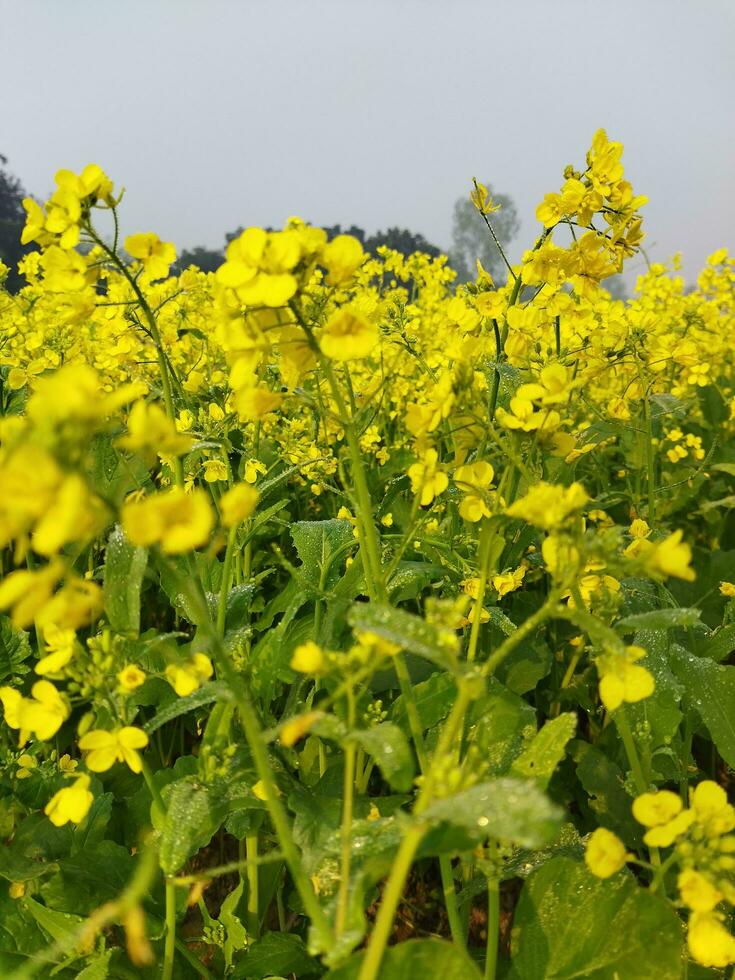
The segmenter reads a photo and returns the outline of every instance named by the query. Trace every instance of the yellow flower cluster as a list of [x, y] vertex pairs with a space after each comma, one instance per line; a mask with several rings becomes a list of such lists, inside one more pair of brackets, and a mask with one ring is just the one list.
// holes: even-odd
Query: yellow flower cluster
[[[672, 857], [679, 866], [677, 885], [681, 902], [689, 911], [687, 942], [692, 957], [704, 966], [722, 968], [735, 961], [735, 939], [726, 928], [724, 912], [718, 907], [724, 904], [735, 906], [735, 885], [732, 880], [735, 862], [735, 809], [728, 801], [724, 789], [711, 780], [704, 780], [691, 790], [689, 807], [685, 808], [680, 796], [668, 790], [643, 793], [635, 799], [632, 809], [635, 819], [646, 828], [644, 843], [651, 848], [674, 848]], [[615, 834], [604, 828], [597, 828], [588, 840], [584, 858], [591, 872], [602, 879], [617, 873], [633, 856]]]

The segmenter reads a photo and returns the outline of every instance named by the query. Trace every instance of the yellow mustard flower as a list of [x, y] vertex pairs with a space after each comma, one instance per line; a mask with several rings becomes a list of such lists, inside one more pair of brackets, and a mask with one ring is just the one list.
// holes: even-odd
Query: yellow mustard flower
[[474, 523], [492, 514], [486, 500], [486, 492], [494, 477], [494, 470], [491, 464], [485, 461], [477, 461], [458, 467], [454, 474], [454, 481], [463, 493], [459, 508], [460, 515], [466, 520]]
[[44, 812], [55, 826], [62, 826], [69, 822], [80, 823], [84, 820], [94, 800], [94, 796], [89, 789], [90, 783], [90, 777], [85, 774], [81, 774], [75, 780], [73, 784], [58, 791], [45, 806]]
[[309, 641], [296, 647], [293, 653], [290, 663], [290, 668], [300, 673], [311, 674], [318, 674], [323, 668], [325, 664], [324, 652], [319, 645], [312, 641]]
[[123, 668], [117, 675], [118, 682], [121, 689], [126, 692], [132, 692], [141, 686], [146, 681], [146, 674], [137, 665], [131, 664]]
[[409, 467], [408, 472], [413, 493], [420, 495], [420, 506], [427, 506], [448, 487], [449, 481], [447, 474], [439, 467], [437, 451], [433, 448], [425, 451], [421, 460]]
[[709, 880], [706, 876], [691, 868], [680, 872], [677, 879], [677, 883], [681, 899], [688, 908], [697, 912], [708, 912], [715, 908], [723, 899], [723, 895]]
[[222, 525], [229, 528], [238, 526], [252, 515], [257, 505], [259, 495], [257, 490], [248, 482], [236, 484], [225, 492], [220, 499], [220, 509]]
[[723, 968], [735, 961], [735, 939], [724, 926], [724, 915], [709, 911], [695, 911], [689, 917], [687, 933], [687, 945], [690, 953], [694, 960], [705, 967]]
[[596, 658], [597, 669], [600, 676], [599, 689], [600, 698], [607, 711], [615, 711], [623, 702], [634, 703], [649, 697], [655, 689], [655, 682], [651, 673], [645, 668], [635, 662], [646, 656], [646, 650], [637, 646], [627, 646], [624, 652], [610, 651]]
[[214, 521], [207, 494], [202, 489], [196, 488], [188, 493], [179, 487], [166, 492], [151, 495], [141, 500], [127, 500], [122, 509], [122, 523], [127, 537], [133, 544], [145, 547], [158, 543], [165, 554], [178, 554], [200, 547], [208, 541]]
[[528, 490], [525, 495], [505, 510], [508, 516], [521, 519], [543, 529], [552, 530], [560, 527], [587, 504], [589, 498], [581, 484], [576, 482], [567, 487], [547, 483], [542, 480]]
[[601, 827], [592, 832], [587, 842], [585, 850], [585, 862], [590, 871], [597, 877], [604, 879], [610, 877], [622, 869], [630, 857], [622, 841], [613, 832]]
[[76, 634], [74, 630], [61, 630], [54, 623], [50, 623], [45, 626], [43, 633], [46, 653], [38, 662], [35, 667], [35, 672], [41, 676], [58, 674], [72, 659], [76, 641]]
[[213, 675], [213, 667], [211, 661], [205, 654], [199, 652], [193, 654], [185, 664], [168, 665], [165, 671], [166, 677], [173, 687], [178, 696], [185, 697], [191, 694]]
[[142, 772], [142, 761], [138, 749], [144, 748], [148, 743], [148, 735], [138, 727], [125, 726], [111, 731], [95, 729], [82, 736], [79, 741], [79, 748], [87, 754], [85, 760], [87, 767], [94, 772], [105, 772], [117, 762], [125, 762], [134, 773]]
[[322, 330], [319, 340], [319, 345], [323, 354], [334, 360], [348, 361], [367, 357], [379, 341], [380, 333], [377, 327], [355, 309], [343, 308], [331, 316]]
[[172, 243], [164, 242], [153, 232], [135, 234], [127, 237], [124, 244], [127, 251], [132, 257], [141, 260], [146, 276], [151, 280], [162, 279], [168, 275], [170, 266], [176, 259], [176, 249]]

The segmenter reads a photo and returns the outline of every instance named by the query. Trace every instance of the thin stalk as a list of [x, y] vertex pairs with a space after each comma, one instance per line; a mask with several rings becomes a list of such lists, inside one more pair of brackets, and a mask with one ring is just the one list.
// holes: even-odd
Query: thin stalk
[[224, 637], [226, 621], [227, 600], [231, 589], [233, 561], [235, 549], [237, 528], [233, 527], [229, 530], [223, 567], [222, 578], [218, 603], [217, 620], [216, 628], [219, 636]]
[[[353, 810], [355, 782], [355, 771], [357, 744], [350, 738], [344, 746], [343, 801], [340, 835], [341, 841], [341, 856], [340, 879], [335, 920], [335, 938], [338, 940], [344, 930], [347, 918], [349, 899]], [[348, 686], [347, 691], [348, 713], [347, 724], [350, 735], [355, 726], [355, 700], [352, 686]]]
[[480, 536], [478, 557], [480, 575], [473, 613], [469, 643], [466, 660], [470, 663], [474, 661], [476, 655], [479, 638], [480, 627], [489, 571], [488, 562], [492, 532], [492, 525], [484, 520]]
[[165, 916], [166, 926], [164, 952], [161, 980], [172, 980], [173, 976], [176, 933], [176, 893], [173, 879], [167, 877], [165, 881]]
[[259, 905], [258, 848], [259, 842], [257, 830], [253, 833], [247, 834], [245, 840], [246, 850], [248, 894], [247, 910], [252, 920], [251, 927], [255, 931], [256, 939], [259, 932]]
[[488, 901], [487, 936], [486, 958], [484, 976], [484, 980], [496, 980], [497, 966], [499, 939], [500, 909], [500, 901], [499, 882], [497, 878], [492, 878], [487, 881]]
[[644, 402], [644, 407], [646, 430], [646, 456], [647, 478], [648, 510], [648, 522], [652, 527], [655, 523], [656, 517], [655, 509], [656, 505], [655, 466], [655, 460], [653, 440], [653, 427], [649, 397], [646, 395]]
[[444, 854], [439, 859], [443, 895], [453, 942], [460, 948], [466, 948], [465, 932], [459, 910], [450, 857]]
[[[358, 980], [376, 980], [392, 928], [395, 915], [412, 863], [427, 827], [417, 821], [407, 829], [395, 858], [385, 887], [372, 934], [358, 976]], [[454, 743], [461, 728], [471, 697], [468, 685], [461, 684], [454, 705], [441, 734], [434, 758], [442, 759]], [[428, 769], [414, 808], [414, 817], [419, 817], [432, 801], [438, 770], [435, 766]]]

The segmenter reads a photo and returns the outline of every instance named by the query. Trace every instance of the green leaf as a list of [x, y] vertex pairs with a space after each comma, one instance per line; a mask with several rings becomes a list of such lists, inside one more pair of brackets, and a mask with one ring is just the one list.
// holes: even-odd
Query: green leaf
[[223, 701], [231, 699], [231, 691], [221, 682], [208, 682], [190, 695], [182, 698], [178, 698], [158, 711], [143, 727], [146, 734], [151, 734], [169, 721], [199, 707], [218, 701]]
[[319, 963], [309, 955], [302, 939], [293, 933], [284, 933], [270, 932], [252, 944], [243, 958], [236, 963], [232, 977], [236, 980], [261, 980], [266, 977], [284, 976], [293, 974], [300, 978], [320, 972]]
[[236, 912], [237, 906], [243, 894], [244, 888], [244, 879], [241, 877], [236, 888], [229, 893], [222, 903], [218, 919], [225, 929], [225, 939], [223, 947], [223, 952], [227, 969], [231, 968], [235, 951], [243, 949], [247, 946], [249, 936], [247, 930]]
[[162, 793], [166, 807], [166, 815], [161, 834], [160, 849], [160, 865], [165, 874], [172, 874], [179, 870], [187, 860], [208, 844], [219, 827], [224, 814], [224, 808], [211, 798], [209, 788], [194, 777], [185, 777], [164, 788]]
[[309, 582], [323, 592], [333, 588], [340, 576], [339, 559], [345, 557], [345, 547], [354, 543], [353, 528], [348, 520], [332, 519], [323, 521], [301, 521], [293, 523], [290, 527], [290, 533], [295, 547]]
[[479, 841], [489, 837], [529, 848], [541, 846], [551, 841], [561, 826], [562, 811], [532, 782], [506, 777], [482, 783], [431, 804], [422, 815], [423, 819], [435, 824], [443, 824], [462, 829], [469, 837]]
[[735, 667], [720, 665], [709, 659], [697, 657], [674, 645], [671, 649], [671, 663], [675, 674], [685, 686], [689, 705], [696, 710], [707, 728], [721, 756], [731, 768], [735, 768]]
[[76, 980], [105, 980], [109, 975], [109, 966], [112, 950], [107, 950], [102, 953], [94, 957], [82, 971], [77, 974]]
[[415, 773], [414, 760], [407, 738], [401, 728], [390, 722], [384, 722], [372, 728], [351, 733], [350, 738], [358, 742], [367, 753], [374, 757], [384, 777], [393, 788], [399, 791], [406, 791], [411, 787]]
[[84, 921], [83, 917], [65, 912], [61, 912], [50, 909], [34, 900], [27, 895], [22, 901], [24, 908], [28, 910], [35, 920], [54, 941], [64, 941], [68, 938], [69, 932], [76, 928]]
[[83, 851], [59, 860], [59, 872], [40, 886], [45, 905], [59, 912], [89, 914], [103, 902], [115, 899], [127, 884], [133, 872], [137, 860], [125, 847], [110, 840], [103, 840], [97, 844], [89, 846]]
[[693, 608], [668, 608], [639, 613], [628, 616], [620, 620], [615, 624], [616, 628], [628, 633], [644, 630], [661, 630], [679, 627], [696, 627], [703, 628], [700, 622], [701, 610]]
[[117, 632], [138, 634], [140, 629], [140, 591], [148, 559], [148, 553], [146, 549], [134, 546], [128, 542], [120, 525], [116, 525], [111, 532], [107, 544], [105, 555], [104, 585], [103, 585], [105, 609], [111, 627]]
[[15, 629], [12, 625], [10, 619], [5, 616], [0, 616], [0, 682], [5, 683], [9, 680], [19, 679], [21, 675], [28, 673], [30, 668], [24, 662], [30, 657], [31, 651], [28, 635], [25, 631]]
[[556, 719], [547, 721], [528, 746], [514, 762], [510, 770], [511, 775], [533, 779], [542, 789], [546, 788], [554, 771], [565, 755], [566, 745], [575, 733], [577, 720], [576, 715], [570, 712], [559, 715]]
[[390, 580], [388, 587], [388, 594], [392, 603], [396, 604], [417, 598], [430, 583], [444, 575], [444, 570], [438, 565], [426, 562], [412, 561], [402, 561], [398, 565]]
[[[436, 939], [417, 939], [401, 943], [386, 950], [379, 973], [380, 980], [411, 980], [421, 978], [441, 978], [441, 980], [480, 980], [481, 975], [476, 965], [464, 951], [452, 945], [448, 942]], [[357, 980], [364, 957], [364, 951], [352, 956], [345, 964], [328, 972], [323, 980]]]
[[[448, 715], [457, 695], [457, 690], [455, 682], [451, 676], [441, 672], [436, 672], [425, 681], [418, 683], [412, 688], [422, 729], [425, 731], [434, 727]], [[402, 694], [392, 703], [391, 714], [393, 721], [406, 728], [408, 724], [405, 701]]]
[[524, 887], [514, 916], [511, 977], [515, 980], [580, 980], [680, 980], [682, 931], [678, 917], [669, 903], [640, 887], [631, 875], [620, 873], [604, 881], [594, 877], [582, 862], [557, 856], [530, 876]]
[[698, 651], [699, 655], [713, 661], [720, 662], [730, 655], [735, 649], [735, 623], [731, 623], [723, 626], [706, 639], [702, 644]]
[[7, 893], [7, 888], [1, 888], [0, 895], [0, 975], [7, 976], [14, 968], [26, 963], [28, 957], [48, 947], [47, 933], [41, 929], [35, 918], [27, 908], [22, 900], [11, 899]]
[[550, 673], [553, 662], [552, 652], [548, 644], [540, 641], [519, 645], [499, 667], [497, 671], [497, 677], [511, 691], [517, 694], [524, 694], [535, 689], [539, 682]]
[[426, 622], [418, 616], [380, 603], [355, 603], [348, 614], [348, 622], [355, 631], [373, 633], [451, 672], [457, 672], [456, 658], [458, 640], [456, 632], [447, 628], [442, 628]]
[[469, 736], [487, 765], [489, 774], [496, 776], [505, 775], [513, 762], [523, 750], [527, 741], [536, 735], [536, 713], [534, 708], [516, 694], [510, 691], [494, 678], [490, 678], [486, 695], [471, 705], [468, 714], [470, 727]]
[[596, 823], [617, 833], [630, 848], [640, 846], [641, 828], [632, 815], [633, 798], [626, 791], [624, 774], [618, 765], [607, 757], [601, 749], [581, 740], [575, 740], [569, 747], [570, 754], [576, 763], [576, 774], [587, 796], [584, 801], [594, 813]]

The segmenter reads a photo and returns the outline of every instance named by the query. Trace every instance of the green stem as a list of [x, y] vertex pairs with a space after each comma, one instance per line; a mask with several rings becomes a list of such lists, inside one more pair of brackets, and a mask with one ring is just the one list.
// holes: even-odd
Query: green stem
[[646, 429], [646, 455], [647, 477], [648, 509], [648, 522], [650, 526], [654, 526], [656, 518], [655, 509], [655, 496], [656, 492], [655, 483], [655, 460], [653, 440], [653, 427], [649, 397], [646, 395], [644, 402], [644, 406]]
[[443, 895], [453, 942], [461, 949], [466, 947], [465, 933], [459, 910], [450, 856], [442, 855], [439, 859]]
[[613, 716], [622, 740], [635, 782], [638, 794], [644, 794], [648, 789], [648, 781], [645, 776], [625, 711], [625, 707], [621, 705]]
[[264, 787], [268, 812], [279, 841], [280, 847], [305, 911], [311, 920], [319, 950], [330, 949], [331, 939], [326, 918], [303, 866], [285, 809], [280, 799], [268, 756], [265, 740], [247, 689], [212, 623], [207, 603], [197, 576], [179, 577], [180, 587], [188, 596], [201, 620], [200, 630], [207, 634], [218, 669], [219, 676], [229, 686], [253, 758], [258, 776]]
[[248, 894], [247, 910], [251, 918], [251, 929], [255, 932], [256, 939], [259, 932], [259, 899], [258, 834], [256, 830], [253, 834], [247, 834], [245, 839], [246, 845], [247, 872]]
[[[344, 930], [347, 919], [349, 896], [352, 836], [353, 807], [355, 783], [355, 769], [357, 746], [350, 738], [344, 746], [343, 795], [343, 803], [340, 836], [341, 840], [341, 856], [340, 879], [335, 920], [335, 938], [338, 940]], [[348, 713], [347, 724], [350, 735], [355, 726], [355, 701], [352, 686], [348, 686], [347, 691]]]
[[500, 895], [498, 878], [488, 879], [487, 887], [488, 896], [487, 938], [486, 957], [484, 976], [484, 980], [495, 980], [497, 969], [500, 915]]
[[200, 975], [205, 980], [214, 980], [214, 976], [185, 944], [185, 943], [177, 938], [175, 941], [175, 946], [178, 951], [187, 961]]
[[166, 926], [164, 952], [161, 980], [172, 980], [173, 976], [176, 933], [176, 894], [174, 880], [167, 877], [165, 881], [165, 906]]
[[[413, 860], [427, 828], [423, 823], [416, 822], [407, 829], [395, 858], [385, 887], [372, 934], [358, 976], [358, 980], [376, 980], [392, 928], [395, 915]], [[470, 686], [460, 682], [457, 698], [440, 737], [433, 760], [441, 760], [454, 744], [463, 723], [465, 714], [471, 699]], [[428, 767], [414, 810], [414, 817], [419, 817], [432, 801], [439, 767], [433, 766]]]
[[229, 531], [228, 536], [223, 568], [221, 585], [218, 604], [217, 619], [217, 632], [220, 637], [224, 637], [226, 620], [227, 601], [231, 587], [233, 559], [235, 548], [237, 528], [233, 526]]

